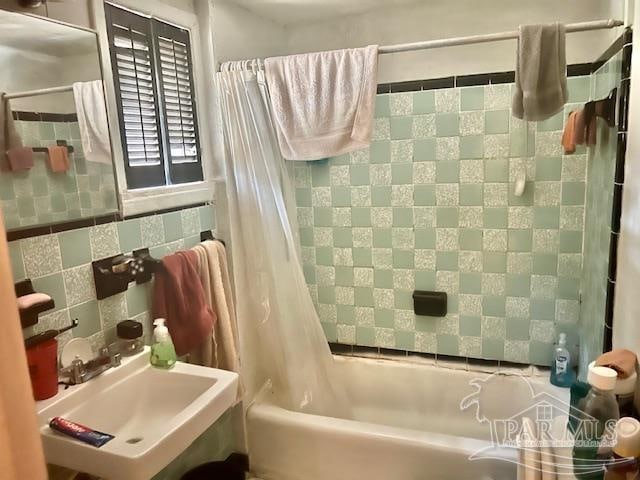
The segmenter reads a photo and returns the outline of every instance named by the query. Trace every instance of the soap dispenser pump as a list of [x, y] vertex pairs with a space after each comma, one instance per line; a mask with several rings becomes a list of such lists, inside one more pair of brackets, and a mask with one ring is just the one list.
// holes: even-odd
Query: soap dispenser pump
[[150, 362], [152, 366], [164, 369], [169, 369], [173, 367], [178, 359], [168, 329], [165, 325], [166, 320], [162, 318], [157, 318], [153, 323], [155, 327], [153, 335], [154, 339], [151, 348]]
[[574, 373], [571, 367], [571, 357], [566, 345], [566, 333], [559, 333], [558, 344], [554, 351], [554, 355], [552, 359], [551, 366], [550, 382], [554, 385], [561, 387], [568, 388], [572, 385], [575, 379]]

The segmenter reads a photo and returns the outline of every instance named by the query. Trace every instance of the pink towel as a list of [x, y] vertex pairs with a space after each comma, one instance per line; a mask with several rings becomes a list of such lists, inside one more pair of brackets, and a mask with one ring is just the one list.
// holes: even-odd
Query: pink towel
[[153, 312], [154, 318], [165, 318], [177, 354], [181, 356], [193, 351], [211, 338], [212, 330], [217, 317], [206, 303], [203, 287], [197, 270], [198, 260], [196, 253], [192, 251], [182, 251], [164, 257], [162, 261], [163, 267], [162, 271], [156, 273], [153, 297]]
[[48, 163], [50, 170], [54, 173], [60, 173], [65, 172], [69, 169], [68, 146], [48, 146]]
[[18, 147], [7, 150], [7, 157], [8, 163], [10, 170], [15, 171], [20, 171], [27, 170], [31, 169], [34, 165], [33, 152], [32, 148], [28, 147]]

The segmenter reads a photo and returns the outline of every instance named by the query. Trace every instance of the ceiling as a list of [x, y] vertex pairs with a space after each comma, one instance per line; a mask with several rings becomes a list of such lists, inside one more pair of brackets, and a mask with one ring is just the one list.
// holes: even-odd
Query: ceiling
[[97, 40], [95, 34], [81, 29], [68, 26], [44, 19], [23, 14], [0, 10], [0, 46], [58, 56], [81, 54], [97, 51]]
[[364, 13], [372, 10], [416, 3], [416, 0], [226, 0], [243, 7], [262, 17], [282, 25], [329, 20], [347, 15], [355, 15]]

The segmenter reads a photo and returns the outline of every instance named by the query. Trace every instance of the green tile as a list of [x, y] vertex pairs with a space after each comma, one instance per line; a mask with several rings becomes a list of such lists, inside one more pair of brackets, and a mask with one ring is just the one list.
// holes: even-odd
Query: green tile
[[337, 328], [336, 324], [332, 323], [329, 323], [321, 322], [321, 325], [323, 329], [328, 342], [336, 342], [337, 340]]
[[508, 250], [514, 252], [530, 252], [532, 248], [532, 231], [529, 229], [525, 229], [521, 230], [508, 230]]
[[375, 227], [372, 229], [373, 233], [373, 246], [376, 248], [391, 248], [392, 244], [392, 230], [389, 228], [379, 228]]
[[350, 181], [352, 186], [370, 185], [370, 172], [369, 165], [350, 165]]
[[459, 321], [459, 332], [461, 336], [470, 336], [479, 337], [481, 334], [481, 318], [473, 316], [460, 316]]
[[[307, 265], [303, 265], [303, 272], [305, 279], [306, 283], [309, 285], [315, 284], [316, 282], [315, 267], [313, 266]], [[196, 240], [193, 245], [194, 246], [198, 244], [199, 240], [197, 236], [196, 235]]]
[[26, 197], [22, 197], [17, 199], [18, 213], [21, 218], [36, 216], [34, 202], [33, 198]]
[[483, 315], [488, 316], [503, 317], [505, 314], [505, 306], [506, 298], [502, 296], [492, 296], [484, 295], [482, 301], [482, 311]]
[[437, 335], [437, 353], [447, 355], [458, 355], [459, 351], [458, 344], [458, 337], [454, 335]]
[[391, 159], [390, 148], [390, 141], [378, 141], [376, 142], [372, 142], [370, 148], [370, 162], [374, 164], [389, 163]]
[[562, 182], [562, 205], [583, 205], [585, 200], [585, 182]]
[[352, 253], [353, 251], [353, 258], [354, 266], [359, 267], [368, 267], [372, 266], [372, 252], [370, 248], [353, 248]]
[[20, 244], [18, 241], [9, 242], [9, 253], [12, 272], [14, 281], [22, 280], [26, 277]]
[[428, 228], [424, 229], [415, 229], [415, 248], [420, 249], [434, 249], [435, 245], [436, 233], [435, 228]]
[[394, 311], [385, 309], [375, 309], [374, 314], [374, 322], [377, 327], [390, 328], [394, 328]]
[[413, 184], [413, 163], [404, 163], [400, 164], [391, 164], [392, 180], [392, 184], [396, 185], [409, 184]]
[[370, 307], [374, 306], [373, 293], [373, 288], [365, 287], [354, 287], [354, 291], [355, 305], [358, 306]]
[[318, 286], [318, 299], [319, 303], [330, 304], [336, 304], [335, 292], [335, 288], [326, 286]]
[[408, 139], [412, 139], [413, 121], [412, 117], [392, 117], [390, 120], [390, 127], [391, 139], [395, 140]]
[[201, 229], [204, 231], [209, 230], [215, 229], [215, 210], [212, 205], [208, 205], [199, 208]]
[[55, 140], [55, 136], [54, 127], [52, 122], [38, 122], [39, 131], [39, 135], [41, 140]]
[[394, 207], [392, 211], [393, 213], [393, 218], [392, 222], [394, 227], [413, 227], [413, 208], [406, 208]]
[[552, 357], [553, 349], [553, 344], [548, 343], [544, 343], [537, 341], [530, 341], [529, 346], [529, 360], [531, 364], [536, 365], [549, 365], [550, 361]]
[[393, 270], [386, 270], [374, 269], [374, 286], [377, 288], [386, 288], [390, 289], [393, 288]]
[[133, 219], [120, 222], [117, 222], [118, 235], [121, 252], [126, 253], [132, 252], [134, 250], [143, 247], [141, 237], [140, 219]]
[[351, 206], [351, 188], [347, 186], [332, 186], [331, 189], [332, 202], [332, 206], [337, 207], [347, 207]]
[[449, 252], [438, 251], [436, 254], [436, 267], [438, 271], [458, 271], [458, 252]]
[[469, 294], [481, 294], [482, 278], [482, 274], [478, 272], [464, 273], [460, 273], [460, 283], [459, 287], [460, 293]]
[[534, 132], [528, 131], [523, 128], [518, 128], [510, 132], [510, 157], [516, 157], [535, 156], [535, 137]]
[[500, 339], [488, 338], [482, 338], [482, 357], [486, 359], [495, 360], [504, 360], [504, 340]]
[[460, 159], [478, 159], [483, 158], [484, 150], [484, 135], [469, 135], [467, 136], [462, 136], [459, 141], [460, 145]]
[[536, 157], [535, 174], [536, 181], [560, 181], [561, 177], [562, 163], [562, 159], [558, 157]]
[[531, 279], [530, 275], [524, 274], [507, 274], [505, 279], [506, 293], [507, 296], [520, 297], [529, 297], [531, 292]]
[[391, 186], [371, 186], [371, 196], [372, 206], [387, 206], [391, 205]]
[[65, 308], [67, 305], [64, 283], [62, 273], [59, 272], [54, 274], [32, 279], [32, 283], [35, 291], [38, 292], [48, 294], [54, 300], [55, 306], [54, 310], [59, 310]]
[[354, 227], [371, 227], [371, 209], [368, 207], [354, 207], [351, 209], [352, 225]]
[[532, 273], [542, 275], [557, 275], [557, 268], [558, 260], [557, 255], [553, 254], [534, 253], [533, 256]]
[[433, 90], [424, 91], [416, 92], [413, 95], [413, 113], [416, 115], [423, 114], [427, 114], [435, 112], [435, 94]]
[[329, 166], [328, 161], [324, 160], [319, 160], [311, 163], [311, 168], [312, 186], [317, 187], [330, 186], [330, 170]]
[[345, 155], [341, 155], [327, 159], [331, 165], [349, 165], [350, 163], [350, 155], [348, 154], [343, 154]]
[[486, 250], [483, 254], [483, 272], [488, 273], [502, 273], [506, 272], [506, 253], [502, 252], [486, 252]]
[[356, 344], [364, 346], [375, 346], [375, 331], [373, 327], [356, 327]]
[[518, 340], [522, 341], [529, 340], [529, 333], [530, 323], [528, 319], [520, 318], [510, 318], [508, 317], [505, 324], [506, 328], [506, 340]]
[[312, 207], [312, 188], [295, 188], [296, 207]]
[[394, 331], [395, 339], [395, 347], [399, 349], [411, 351], [415, 351], [415, 333], [407, 331]]
[[58, 237], [62, 259], [62, 263], [63, 269], [65, 269], [80, 265], [86, 264], [91, 262], [91, 254], [89, 237], [89, 233], [88, 229], [84, 228], [60, 233]]
[[91, 300], [91, 301], [74, 306], [69, 309], [69, 314], [72, 319], [78, 319], [79, 323], [77, 327], [72, 330], [73, 336], [77, 338], [80, 337], [86, 338], [100, 331], [100, 316], [98, 308], [98, 304], [96, 300]]
[[414, 206], [431, 206], [436, 204], [435, 185], [414, 185]]
[[534, 187], [532, 182], [526, 182], [526, 185], [524, 193], [518, 197], [514, 195], [514, 188], [508, 188], [508, 204], [511, 206], [532, 206], [534, 202]]
[[64, 212], [68, 209], [67, 208], [66, 202], [64, 194], [60, 193], [61, 194], [55, 194], [50, 196], [51, 209], [53, 213]]
[[531, 317], [538, 320], [555, 320], [555, 300], [531, 299], [530, 302], [530, 309]]
[[128, 314], [132, 317], [140, 314], [150, 309], [151, 306], [150, 301], [151, 300], [150, 295], [151, 290], [148, 284], [131, 284], [125, 294]]
[[578, 300], [580, 296], [579, 289], [580, 291], [580, 283], [579, 279], [569, 277], [561, 276], [558, 279], [558, 289], [557, 298], [564, 299], [574, 300]]
[[436, 223], [437, 227], [448, 227], [457, 228], [459, 221], [459, 211], [458, 207], [436, 207]]
[[459, 183], [459, 161], [455, 160], [453, 161], [438, 161], [436, 164], [436, 183]]
[[181, 211], [176, 211], [162, 215], [165, 237], [164, 237], [166, 242], [169, 242], [177, 240], [183, 237]]
[[459, 187], [459, 197], [461, 206], [483, 206], [483, 184], [461, 184]]
[[[317, 265], [328, 266], [333, 265], [333, 247], [316, 247], [316, 261]], [[354, 266], [355, 264], [355, 255], [354, 257]]]
[[567, 79], [568, 103], [587, 102], [590, 98], [591, 80], [591, 76], [583, 76], [579, 77], [572, 77]]
[[460, 89], [460, 93], [461, 111], [483, 110], [484, 106], [484, 87], [466, 87]]
[[559, 228], [560, 210], [560, 206], [534, 206], [534, 217], [533, 222], [534, 228], [551, 229], [555, 229]]
[[[545, 120], [537, 122], [537, 131], [555, 131], [563, 129], [564, 113], [561, 109], [561, 111], [549, 118]], [[571, 95], [571, 93], [568, 94]]]
[[459, 245], [461, 250], [465, 250], [478, 251], [482, 250], [483, 246], [483, 234], [482, 230], [476, 229], [460, 229], [459, 234]]
[[355, 325], [355, 307], [350, 305], [337, 305], [337, 319], [339, 324], [348, 325]]
[[335, 247], [353, 247], [353, 240], [352, 229], [348, 227], [337, 227], [333, 229], [333, 243]]
[[484, 178], [485, 182], [509, 182], [509, 164], [508, 159], [500, 158], [493, 158], [485, 160], [484, 165]]
[[[49, 185], [46, 177], [42, 176], [33, 176], [31, 180], [34, 196], [46, 196], [49, 192]], [[1, 198], [4, 199], [10, 199], [14, 196], [7, 198]], [[11, 185], [11, 189], [13, 192], [13, 188]], [[1, 191], [0, 195], [2, 195]]]
[[508, 211], [507, 207], [488, 207], [483, 209], [483, 224], [484, 228], [499, 229], [503, 229], [507, 228], [508, 218]]
[[330, 207], [314, 207], [313, 210], [314, 226], [322, 226], [329, 227], [333, 225], [333, 209]]
[[436, 143], [435, 138], [428, 138], [426, 139], [420, 139], [414, 141], [414, 161], [432, 161], [436, 160]]
[[582, 232], [578, 231], [571, 231], [561, 230], [559, 233], [559, 249], [560, 253], [582, 253]]
[[435, 118], [436, 122], [436, 136], [440, 137], [444, 137], [459, 136], [459, 113], [438, 113]]
[[300, 227], [300, 238], [301, 246], [313, 246], [314, 244], [313, 233], [313, 227]]
[[375, 117], [379, 118], [382, 117], [390, 117], [389, 94], [377, 94], [375, 100]]
[[501, 134], [509, 132], [509, 122], [510, 114], [509, 110], [497, 110], [493, 111], [485, 111], [485, 134]]
[[414, 269], [414, 254], [412, 250], [407, 250], [393, 249], [392, 260], [394, 268], [401, 268]]
[[415, 316], [415, 323], [416, 331], [421, 332], [435, 332], [438, 319], [436, 317], [422, 316]]

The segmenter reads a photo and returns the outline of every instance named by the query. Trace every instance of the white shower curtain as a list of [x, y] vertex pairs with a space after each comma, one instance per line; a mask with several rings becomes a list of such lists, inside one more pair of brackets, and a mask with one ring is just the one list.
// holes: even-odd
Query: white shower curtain
[[299, 254], [295, 205], [285, 163], [280, 153], [270, 115], [267, 89], [263, 69], [252, 69], [241, 68], [247, 64], [225, 65], [217, 77], [223, 124], [231, 246], [240, 337], [242, 370], [250, 398], [267, 380], [272, 383], [279, 400], [285, 408], [317, 414], [345, 416], [341, 382], [333, 374], [333, 361], [304, 278]]

